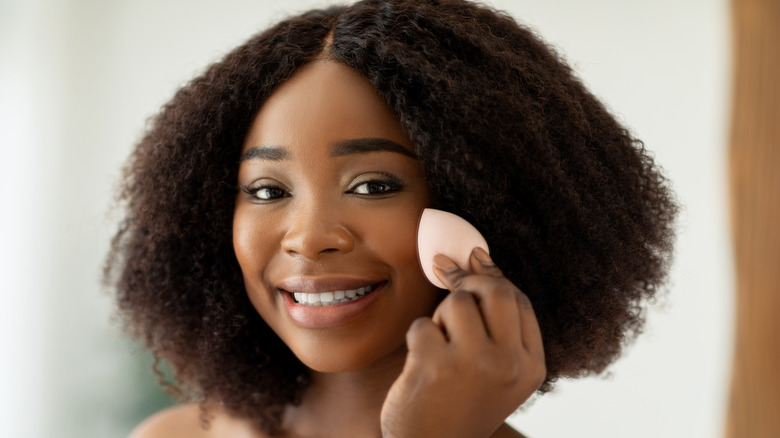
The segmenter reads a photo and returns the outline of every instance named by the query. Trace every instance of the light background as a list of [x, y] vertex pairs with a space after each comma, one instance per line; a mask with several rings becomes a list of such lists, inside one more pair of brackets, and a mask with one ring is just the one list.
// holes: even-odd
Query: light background
[[[125, 436], [139, 418], [158, 407], [138, 381], [150, 381], [147, 357], [139, 354], [110, 321], [111, 300], [98, 286], [102, 259], [119, 216], [107, 209], [116, 193], [121, 164], [152, 114], [184, 83], [249, 36], [291, 13], [330, 3], [322, 1], [50, 0], [0, 0], [0, 296], [0, 437], [96, 437]], [[728, 229], [725, 162], [730, 78], [728, 7], [725, 0], [589, 0], [492, 0], [492, 4], [534, 28], [565, 56], [590, 88], [641, 138], [666, 170], [683, 205], [671, 290], [666, 299], [650, 311], [646, 332], [611, 369], [608, 377], [560, 382], [557, 391], [540, 398], [510, 420], [520, 431], [537, 438], [580, 436], [619, 437], [713, 437], [721, 435], [727, 389], [732, 336], [732, 271]]]

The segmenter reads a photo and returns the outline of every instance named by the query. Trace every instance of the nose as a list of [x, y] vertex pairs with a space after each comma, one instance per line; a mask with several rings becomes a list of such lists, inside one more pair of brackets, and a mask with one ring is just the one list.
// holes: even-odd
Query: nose
[[282, 248], [288, 255], [299, 256], [312, 260], [317, 260], [328, 254], [347, 253], [354, 249], [355, 239], [343, 222], [336, 208], [312, 204], [308, 204], [291, 211], [288, 228], [282, 240]]

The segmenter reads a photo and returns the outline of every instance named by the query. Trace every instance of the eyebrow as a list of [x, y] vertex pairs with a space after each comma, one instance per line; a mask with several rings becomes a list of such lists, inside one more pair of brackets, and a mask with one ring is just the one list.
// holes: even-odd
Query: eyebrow
[[289, 154], [285, 148], [278, 146], [263, 146], [259, 147], [252, 147], [243, 154], [239, 160], [239, 162], [257, 159], [275, 161], [281, 161], [289, 158]]
[[338, 157], [347, 155], [374, 152], [391, 152], [396, 153], [416, 159], [416, 154], [400, 144], [388, 139], [380, 138], [359, 138], [340, 141], [334, 144], [334, 148], [331, 156]]
[[[397, 153], [412, 158], [417, 159], [416, 154], [400, 144], [391, 140], [382, 138], [359, 138], [340, 141], [333, 143], [331, 157], [340, 157], [354, 154], [358, 154], [374, 152], [388, 152]], [[289, 154], [286, 148], [279, 146], [261, 146], [248, 149], [240, 158], [238, 162], [257, 159], [273, 161], [280, 161], [289, 159]]]

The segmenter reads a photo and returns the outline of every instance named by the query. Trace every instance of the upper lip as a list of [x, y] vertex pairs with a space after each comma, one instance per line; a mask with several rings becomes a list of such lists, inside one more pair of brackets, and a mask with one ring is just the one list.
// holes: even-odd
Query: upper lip
[[305, 277], [292, 277], [284, 279], [276, 283], [276, 287], [281, 290], [292, 293], [317, 293], [356, 289], [381, 282], [383, 280], [376, 280], [361, 278], [335, 276], [321, 277]]

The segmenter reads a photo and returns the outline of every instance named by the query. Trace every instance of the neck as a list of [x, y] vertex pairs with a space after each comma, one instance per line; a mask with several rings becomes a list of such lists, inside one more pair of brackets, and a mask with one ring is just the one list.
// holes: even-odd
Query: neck
[[284, 428], [296, 437], [340, 436], [381, 437], [380, 420], [381, 409], [388, 391], [401, 372], [406, 358], [406, 349], [403, 347], [384, 358], [363, 368], [349, 372], [327, 373], [312, 371], [312, 382], [304, 395], [300, 405], [289, 407], [285, 413]]

